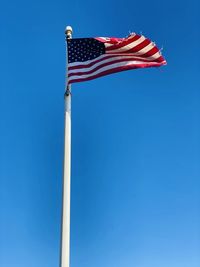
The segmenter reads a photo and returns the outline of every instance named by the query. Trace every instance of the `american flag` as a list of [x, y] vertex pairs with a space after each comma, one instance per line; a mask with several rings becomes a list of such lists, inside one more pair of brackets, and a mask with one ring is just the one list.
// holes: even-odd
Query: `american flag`
[[142, 35], [132, 33], [126, 38], [109, 38], [105, 37], [89, 38], [69, 39], [67, 40], [68, 48], [68, 84], [78, 82], [91, 80], [99, 77], [113, 73], [137, 68], [158, 67], [166, 64], [166, 60], [162, 56], [160, 51], [152, 41]]

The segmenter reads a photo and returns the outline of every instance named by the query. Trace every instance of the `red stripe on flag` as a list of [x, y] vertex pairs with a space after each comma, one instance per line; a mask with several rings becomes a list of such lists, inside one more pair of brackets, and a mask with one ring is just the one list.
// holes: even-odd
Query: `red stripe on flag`
[[123, 47], [137, 40], [141, 37], [141, 35], [137, 35], [136, 33], [136, 35], [129, 38], [125, 39], [118, 44], [113, 44], [115, 45], [106, 48], [106, 52], [107, 51], [118, 49]]
[[148, 39], [145, 39], [144, 41], [133, 48], [127, 51], [128, 53], [132, 52], [134, 52], [132, 53], [137, 52], [144, 48], [152, 42]]
[[145, 57], [149, 57], [152, 56], [156, 53], [160, 51], [159, 50], [156, 46], [154, 47], [150, 50], [141, 56]]

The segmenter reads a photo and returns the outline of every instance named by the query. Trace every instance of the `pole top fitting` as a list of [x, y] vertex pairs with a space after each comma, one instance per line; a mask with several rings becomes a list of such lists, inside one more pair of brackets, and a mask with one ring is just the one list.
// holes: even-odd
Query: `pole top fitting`
[[65, 30], [65, 34], [67, 39], [71, 39], [72, 37], [72, 35], [73, 31], [71, 26], [67, 26]]

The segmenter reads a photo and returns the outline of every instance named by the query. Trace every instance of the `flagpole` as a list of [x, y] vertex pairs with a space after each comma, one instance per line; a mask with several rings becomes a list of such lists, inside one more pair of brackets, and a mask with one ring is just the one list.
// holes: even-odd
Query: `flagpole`
[[[62, 211], [62, 219], [61, 236], [60, 267], [69, 267], [70, 263], [70, 204], [71, 182], [71, 85], [68, 85], [67, 80], [66, 78], [66, 87], [64, 96], [65, 106], [65, 118], [64, 141], [64, 159], [63, 182], [63, 188]], [[69, 26], [67, 26], [65, 32], [66, 38], [66, 42], [68, 41], [67, 40], [72, 38], [72, 28]]]

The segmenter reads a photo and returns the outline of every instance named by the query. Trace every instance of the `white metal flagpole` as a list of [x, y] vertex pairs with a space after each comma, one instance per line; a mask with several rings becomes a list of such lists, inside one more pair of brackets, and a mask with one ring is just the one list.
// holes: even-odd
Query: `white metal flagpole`
[[[65, 119], [64, 142], [64, 160], [63, 183], [63, 188], [62, 219], [61, 240], [60, 263], [60, 267], [69, 267], [70, 263], [70, 202], [71, 180], [71, 87], [67, 82], [67, 78], [66, 80], [66, 89], [64, 97], [65, 101]], [[67, 26], [65, 32], [66, 36], [66, 40], [72, 38], [72, 28], [69, 26]]]

